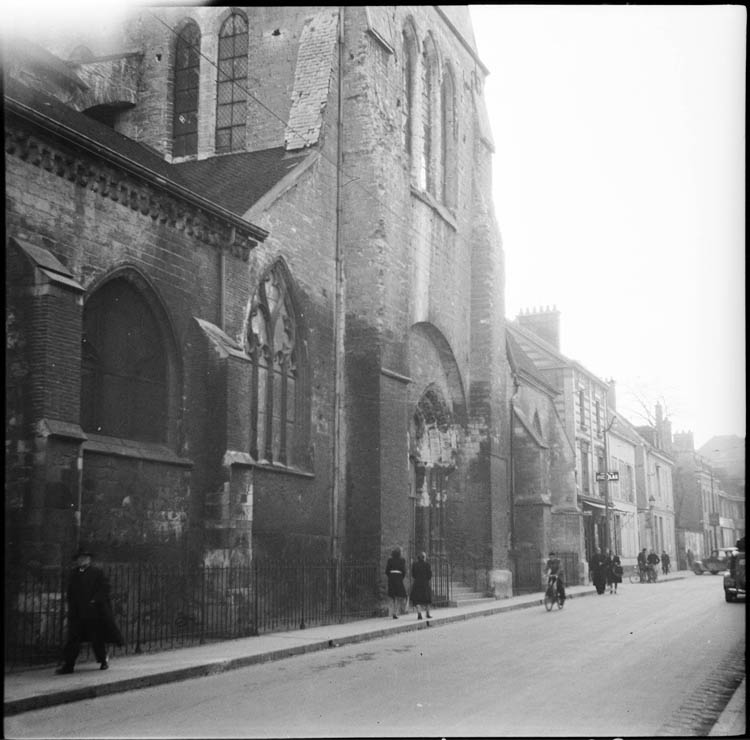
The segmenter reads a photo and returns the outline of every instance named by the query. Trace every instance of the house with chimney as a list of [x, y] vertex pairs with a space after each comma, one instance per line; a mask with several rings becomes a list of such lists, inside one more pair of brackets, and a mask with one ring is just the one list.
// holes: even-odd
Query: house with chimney
[[607, 517], [608, 509], [605, 482], [597, 480], [597, 473], [603, 474], [607, 471], [606, 458], [606, 434], [610, 418], [609, 383], [599, 378], [578, 362], [567, 357], [560, 351], [560, 313], [554, 306], [523, 311], [512, 321], [508, 322], [508, 333], [531, 361], [537, 372], [556, 393], [553, 401], [563, 428], [575, 455], [574, 483], [577, 524], [571, 525], [566, 538], [572, 547], [576, 537], [582, 563], [587, 561], [596, 547], [605, 550], [611, 548], [611, 535]]

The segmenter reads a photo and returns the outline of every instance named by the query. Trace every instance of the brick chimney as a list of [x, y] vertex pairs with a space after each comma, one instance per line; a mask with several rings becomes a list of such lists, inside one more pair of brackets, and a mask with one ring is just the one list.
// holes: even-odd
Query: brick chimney
[[693, 434], [690, 430], [686, 432], [675, 432], [673, 436], [673, 448], [678, 451], [689, 452], [695, 452]]
[[616, 382], [614, 378], [611, 378], [605, 382], [607, 382], [607, 404], [610, 412], [616, 412]]
[[537, 308], [522, 310], [520, 314], [515, 318], [520, 326], [530, 331], [551, 345], [558, 351], [560, 351], [560, 313], [555, 306], [550, 307], [548, 305], [545, 309], [541, 307]]

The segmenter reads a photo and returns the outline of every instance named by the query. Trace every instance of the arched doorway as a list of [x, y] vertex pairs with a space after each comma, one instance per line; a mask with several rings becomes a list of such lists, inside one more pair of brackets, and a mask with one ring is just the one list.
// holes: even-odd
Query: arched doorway
[[456, 467], [457, 448], [457, 436], [451, 412], [440, 391], [435, 385], [426, 389], [419, 401], [411, 418], [409, 435], [410, 447], [410, 526], [409, 557], [413, 559], [418, 552], [425, 551], [432, 560], [446, 558], [449, 553], [449, 479]]

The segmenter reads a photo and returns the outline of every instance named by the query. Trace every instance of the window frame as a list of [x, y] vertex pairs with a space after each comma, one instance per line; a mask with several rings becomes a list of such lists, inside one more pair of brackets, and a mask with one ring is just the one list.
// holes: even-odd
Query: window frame
[[[173, 327], [163, 303], [147, 279], [133, 268], [123, 268], [112, 273], [90, 289], [83, 308], [81, 335], [82, 348], [81, 365], [81, 425], [84, 430], [92, 434], [136, 441], [148, 444], [165, 445], [175, 449], [177, 441], [177, 421], [181, 381], [181, 374]], [[158, 342], [162, 377], [160, 385], [162, 389], [158, 396], [163, 402], [160, 421], [161, 429], [158, 434], [144, 433], [133, 420], [120, 427], [107, 423], [105, 428], [99, 423], [107, 418], [102, 406], [105, 402], [100, 385], [104, 381], [102, 369], [88, 367], [97, 376], [93, 378], [95, 397], [90, 397], [91, 390], [85, 378], [88, 351], [86, 345], [91, 320], [96, 321], [101, 328], [106, 321], [107, 307], [112, 304], [113, 299], [122, 300], [123, 294], [131, 299], [138, 310], [128, 312], [137, 336], [142, 337], [143, 319], [145, 315], [152, 325], [150, 332], [153, 342]], [[128, 412], [139, 406], [130, 401]], [[90, 311], [98, 311], [99, 315], [92, 317]], [[137, 377], [132, 384], [138, 389]], [[100, 363], [106, 362], [106, 358], [100, 358]], [[112, 409], [107, 409], [107, 414], [113, 413]], [[134, 362], [135, 356], [127, 359]]]
[[[245, 150], [247, 141], [247, 114], [248, 98], [247, 85], [249, 66], [249, 23], [245, 14], [234, 9], [223, 22], [217, 35], [217, 63], [214, 144], [215, 153], [222, 154]], [[239, 20], [244, 26], [244, 31], [236, 33], [234, 26]], [[223, 90], [229, 90], [228, 102], [222, 100]], [[224, 55], [222, 51], [231, 45], [231, 55]], [[229, 115], [228, 123], [220, 120], [220, 116]], [[238, 42], [241, 50], [236, 54]], [[219, 142], [226, 137], [226, 143]], [[226, 72], [231, 69], [231, 76]], [[238, 67], [242, 73], [237, 73]]]
[[[250, 303], [245, 336], [245, 348], [251, 364], [249, 401], [250, 425], [249, 453], [256, 462], [282, 466], [304, 468], [309, 464], [305, 454], [308, 431], [305, 421], [306, 402], [304, 396], [306, 360], [301, 325], [294, 295], [294, 287], [283, 261], [278, 260], [263, 273]], [[276, 297], [269, 297], [269, 282], [277, 291]]]
[[[200, 109], [200, 79], [201, 71], [200, 67], [202, 34], [199, 26], [193, 19], [187, 19], [181, 26], [174, 44], [174, 61], [172, 75], [172, 156], [176, 158], [195, 156], [198, 152], [198, 140]], [[193, 114], [194, 124], [187, 132], [177, 133], [178, 125], [178, 116], [185, 113]], [[197, 46], [192, 54], [194, 63], [183, 67], [178, 66], [181, 59], [182, 45], [186, 44], [186, 53], [191, 54], [190, 50], [194, 45], [197, 37]], [[178, 101], [180, 92], [191, 92], [190, 101], [195, 104], [182, 111]], [[190, 71], [194, 69], [195, 85], [187, 85], [182, 91], [179, 76], [183, 74], [189, 77]], [[194, 136], [194, 145], [181, 145], [190, 135]], [[195, 33], [196, 37], [189, 40], [185, 34], [187, 30]]]

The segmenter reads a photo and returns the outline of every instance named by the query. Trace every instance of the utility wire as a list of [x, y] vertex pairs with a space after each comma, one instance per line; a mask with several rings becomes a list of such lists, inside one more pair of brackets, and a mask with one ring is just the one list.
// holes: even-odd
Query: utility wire
[[[363, 184], [359, 176], [349, 172], [344, 168], [343, 173], [347, 180], [344, 185], [353, 184], [385, 210], [395, 217], [401, 228], [411, 233], [416, 239], [412, 241], [413, 249], [421, 251], [423, 256], [429, 256], [434, 250], [427, 251], [427, 247], [423, 244], [425, 235], [419, 231], [400, 213], [394, 210], [389, 204], [385, 202], [374, 192]], [[237, 81], [228, 78], [224, 81], [230, 81], [271, 116], [295, 134], [308, 141], [304, 133], [289, 125], [288, 121], [277, 113], [255, 95], [244, 85]], [[205, 55], [202, 51], [183, 36], [152, 10], [147, 8], [149, 13], [174, 36], [181, 39], [192, 48], [197, 51], [198, 55], [217, 71], [219, 75], [224, 74], [215, 62]], [[461, 271], [464, 278], [471, 278], [471, 273], [467, 266], [460, 264], [461, 260], [456, 260], [453, 267]], [[339, 164], [331, 159], [322, 149], [318, 150], [321, 158], [337, 170]], [[335, 186], [329, 186], [327, 192], [332, 193]]]

